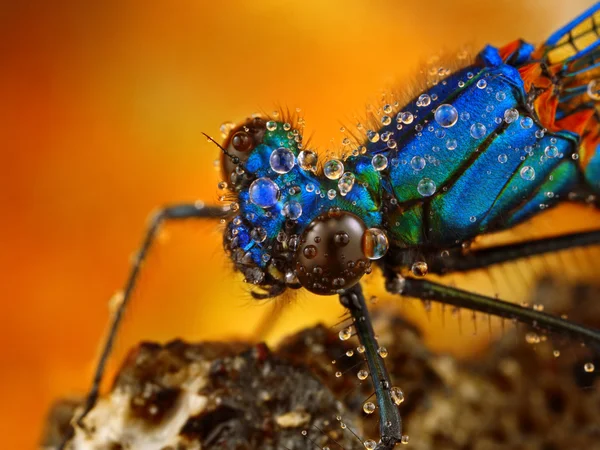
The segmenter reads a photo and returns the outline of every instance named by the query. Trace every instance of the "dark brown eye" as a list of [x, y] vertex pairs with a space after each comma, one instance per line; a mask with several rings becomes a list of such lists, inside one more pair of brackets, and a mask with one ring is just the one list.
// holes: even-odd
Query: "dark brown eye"
[[253, 147], [253, 141], [251, 137], [246, 132], [242, 131], [238, 131], [232, 138], [231, 143], [234, 149], [240, 152], [246, 152]]
[[360, 279], [370, 268], [370, 260], [365, 254], [363, 248], [363, 238], [367, 229], [362, 220], [355, 215], [347, 212], [333, 210], [314, 219], [303, 233], [300, 245], [296, 253], [296, 275], [301, 284], [311, 292], [323, 295], [333, 294], [342, 289], [346, 289], [357, 283]]

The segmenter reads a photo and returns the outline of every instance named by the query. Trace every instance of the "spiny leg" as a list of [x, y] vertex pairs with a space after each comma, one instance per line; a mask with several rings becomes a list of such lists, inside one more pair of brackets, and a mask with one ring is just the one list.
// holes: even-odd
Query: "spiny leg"
[[[214, 206], [205, 206], [201, 201], [193, 204], [184, 204], [168, 206], [155, 213], [152, 218], [140, 248], [137, 254], [124, 287], [121, 301], [112, 316], [107, 335], [95, 371], [91, 387], [88, 393], [84, 407], [76, 422], [77, 426], [84, 428], [83, 420], [96, 403], [106, 364], [111, 353], [118, 330], [138, 277], [141, 265], [154, 241], [161, 224], [169, 220], [198, 219], [207, 219], [224, 217], [228, 213], [228, 209]], [[74, 428], [70, 427], [57, 450], [62, 450], [74, 434]]]
[[386, 275], [388, 280], [386, 286], [389, 292], [404, 296], [439, 302], [445, 304], [481, 312], [508, 319], [513, 319], [538, 329], [569, 336], [581, 340], [600, 353], [600, 331], [552, 315], [544, 312], [527, 308], [516, 304], [437, 283], [421, 279], [409, 278], [402, 278], [391, 270], [387, 268]]
[[[600, 244], [600, 230], [587, 231], [527, 241], [519, 243], [496, 246], [452, 254], [444, 257], [440, 256], [439, 252], [427, 259], [429, 273], [443, 274], [453, 272], [462, 272], [487, 267], [491, 265], [511, 261], [525, 257], [544, 254], [572, 248]], [[387, 261], [393, 265], [400, 265], [401, 261], [393, 261], [402, 257], [401, 253]]]
[[340, 303], [350, 311], [360, 343], [364, 346], [367, 363], [374, 387], [377, 401], [380, 412], [380, 430], [381, 440], [375, 450], [389, 450], [402, 440], [402, 422], [398, 408], [391, 395], [391, 385], [389, 376], [383, 360], [378, 353], [378, 346], [360, 283], [340, 294]]

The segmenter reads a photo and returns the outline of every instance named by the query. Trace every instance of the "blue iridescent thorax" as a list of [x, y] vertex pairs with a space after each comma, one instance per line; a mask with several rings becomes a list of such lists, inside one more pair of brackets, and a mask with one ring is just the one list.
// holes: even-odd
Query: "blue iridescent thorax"
[[[516, 68], [503, 62], [495, 48], [488, 47], [480, 53], [476, 63], [447, 77], [404, 107], [389, 125], [386, 116], [381, 116], [382, 128], [368, 133], [367, 152], [371, 155], [384, 155], [390, 162], [390, 168], [382, 173], [385, 185], [391, 186], [397, 206], [389, 209], [385, 228], [395, 245], [443, 248], [455, 246], [485, 232], [508, 228], [555, 203], [568, 193], [576, 181], [577, 167], [571, 156], [577, 149], [578, 137], [570, 132], [547, 133], [539, 123], [530, 105], [520, 74]], [[513, 58], [513, 64], [523, 62], [529, 55], [531, 46], [524, 44]]]

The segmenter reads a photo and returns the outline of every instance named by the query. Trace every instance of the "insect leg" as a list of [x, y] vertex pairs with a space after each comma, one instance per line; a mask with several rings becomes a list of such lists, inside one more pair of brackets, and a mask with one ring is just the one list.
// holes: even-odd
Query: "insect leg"
[[[138, 277], [141, 265], [155, 239], [161, 224], [166, 221], [196, 218], [201, 219], [222, 218], [228, 213], [228, 209], [214, 206], [205, 206], [200, 202], [193, 204], [184, 204], [168, 206], [160, 210], [153, 215], [140, 248], [133, 263], [124, 287], [122, 300], [112, 316], [107, 335], [95, 371], [91, 387], [87, 395], [84, 407], [76, 422], [77, 426], [84, 428], [83, 420], [96, 403], [99, 394], [99, 390], [106, 364], [111, 353], [118, 330]], [[74, 434], [74, 428], [70, 428], [57, 450], [62, 450]]]
[[402, 434], [402, 423], [399, 411], [392, 397], [390, 379], [383, 360], [378, 353], [378, 346], [360, 283], [340, 294], [340, 303], [349, 310], [353, 318], [355, 328], [361, 344], [364, 346], [367, 363], [374, 387], [377, 401], [380, 412], [380, 430], [381, 440], [375, 450], [389, 450], [394, 448], [397, 443], [401, 442]]
[[600, 352], [600, 331], [546, 313], [494, 298], [481, 295], [422, 279], [408, 278], [401, 279], [392, 271], [386, 270], [388, 281], [386, 285], [389, 291], [405, 296], [438, 302], [449, 305], [481, 312], [508, 319], [514, 319], [538, 329], [569, 336], [581, 340]]
[[600, 244], [600, 230], [575, 233], [512, 244], [495, 246], [481, 249], [473, 250], [466, 253], [461, 252], [443, 257], [439, 256], [439, 252], [431, 258], [427, 258], [429, 272], [439, 274], [468, 271], [525, 257], [543, 254], [578, 247]]

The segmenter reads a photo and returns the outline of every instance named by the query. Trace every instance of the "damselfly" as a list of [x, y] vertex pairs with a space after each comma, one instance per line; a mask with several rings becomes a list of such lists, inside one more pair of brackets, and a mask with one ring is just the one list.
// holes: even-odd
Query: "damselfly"
[[398, 389], [392, 385], [378, 346], [359, 281], [376, 265], [383, 271], [389, 294], [419, 298], [519, 321], [544, 331], [569, 335], [595, 348], [600, 347], [600, 332], [536, 310], [429, 281], [425, 275], [468, 271], [537, 254], [600, 243], [600, 230], [472, 250], [468, 244], [481, 235], [509, 229], [563, 202], [585, 202], [597, 207], [600, 190], [600, 154], [596, 151], [600, 138], [598, 103], [600, 99], [600, 5], [595, 6], [536, 47], [519, 40], [498, 49], [487, 45], [472, 61], [462, 54], [460, 69], [435, 69], [423, 77], [423, 91], [405, 104], [389, 103], [362, 128], [349, 155], [323, 161], [303, 143], [301, 123], [289, 117], [255, 116], [230, 129], [221, 148], [222, 175], [234, 203], [227, 207], [184, 204], [165, 207], [154, 216], [128, 278], [84, 408], [75, 425], [85, 426], [84, 418], [96, 402], [99, 386], [119, 325], [135, 285], [141, 265], [162, 222], [186, 219], [224, 219], [224, 246], [235, 267], [256, 290], [251, 294], [258, 299], [275, 297], [290, 289], [305, 289], [321, 295], [336, 295], [350, 313], [365, 355], [380, 414], [380, 440], [375, 449], [390, 449], [403, 440]]

